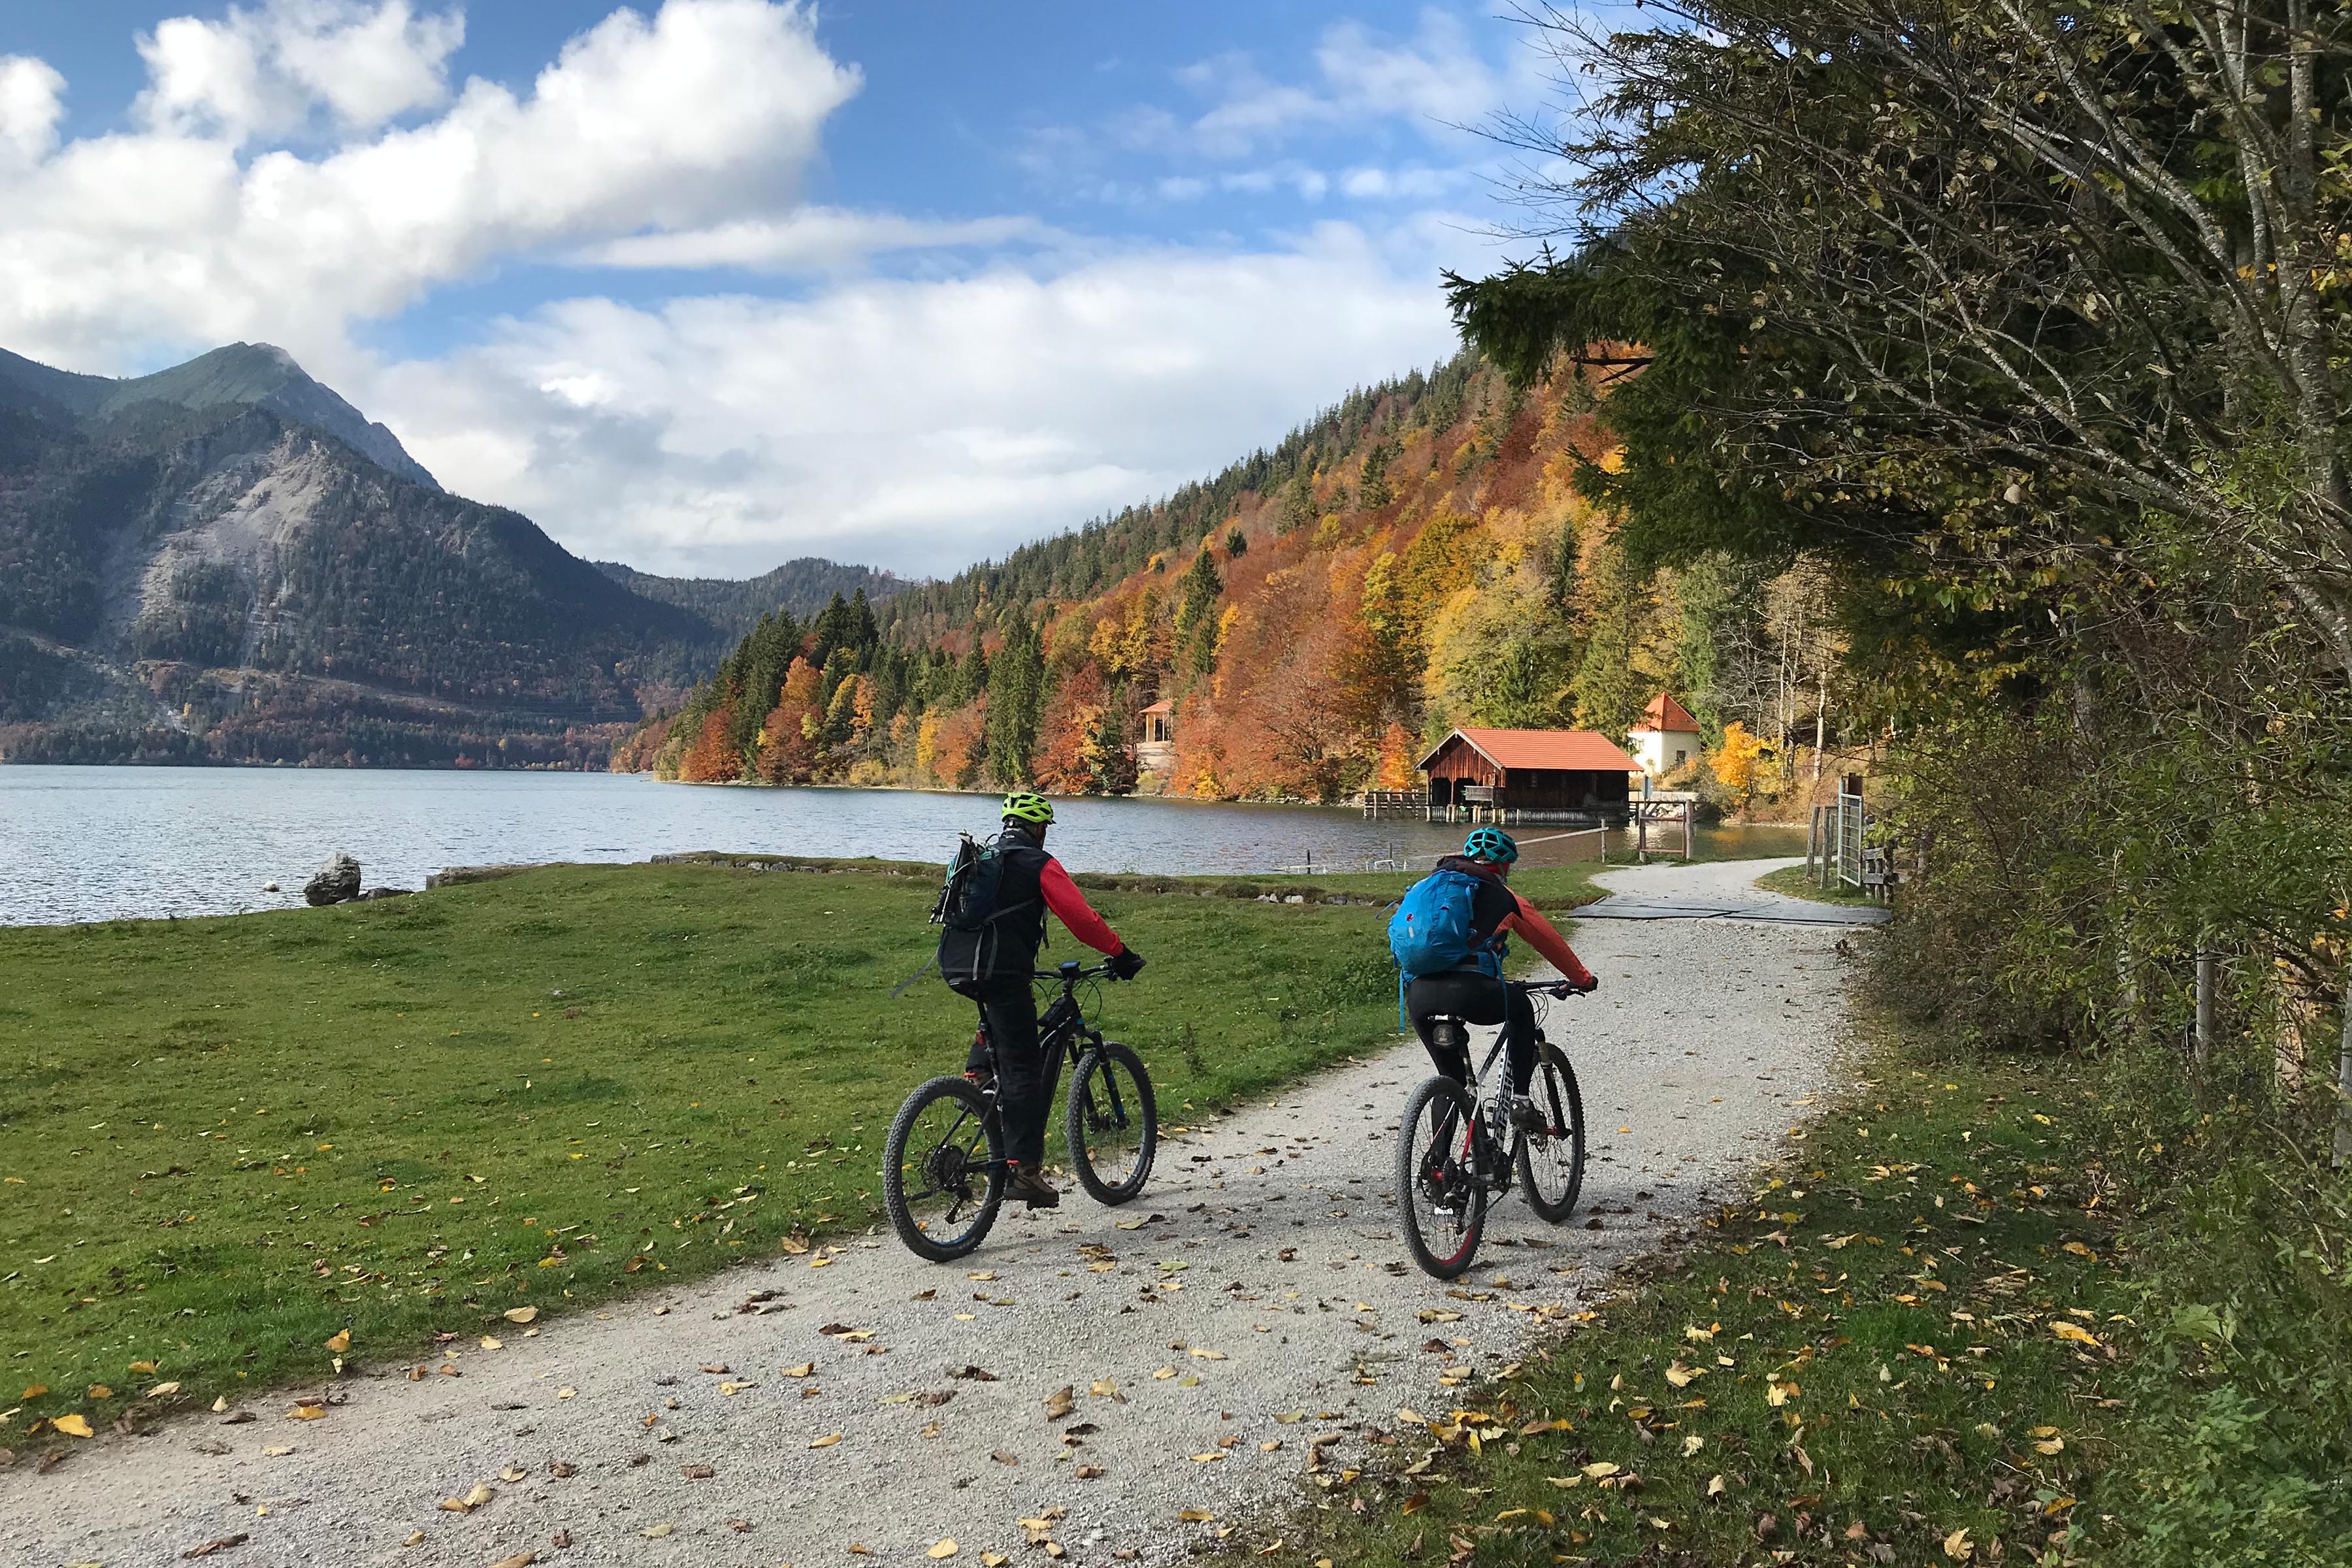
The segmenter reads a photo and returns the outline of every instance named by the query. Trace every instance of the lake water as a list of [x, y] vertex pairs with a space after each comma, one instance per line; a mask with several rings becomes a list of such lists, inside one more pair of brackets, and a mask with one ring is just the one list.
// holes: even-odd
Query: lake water
[[[444, 867], [509, 862], [638, 861], [656, 854], [703, 850], [944, 860], [960, 831], [992, 831], [993, 796], [900, 791], [734, 788], [666, 784], [640, 776], [551, 773], [0, 766], [0, 925], [221, 913], [298, 905], [306, 878], [337, 849], [361, 861], [366, 885], [415, 888]], [[1058, 801], [1050, 847], [1072, 869], [1158, 873], [1261, 872], [1287, 868], [1363, 869], [1377, 858], [1434, 855], [1459, 844], [1461, 830], [1416, 822], [1366, 821], [1351, 810], [1135, 799]], [[1736, 829], [1701, 833], [1702, 854], [1777, 854], [1803, 851], [1801, 830]], [[1591, 857], [1593, 837], [1528, 845], [1528, 862]], [[1562, 831], [1530, 826], [1523, 841]]]

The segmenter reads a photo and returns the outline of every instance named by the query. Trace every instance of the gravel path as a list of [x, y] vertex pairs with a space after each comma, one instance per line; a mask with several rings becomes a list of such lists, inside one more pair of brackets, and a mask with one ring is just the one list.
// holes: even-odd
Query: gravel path
[[[1604, 989], [1553, 1008], [1550, 1031], [1577, 1062], [1594, 1138], [1583, 1209], [1566, 1227], [1543, 1226], [1515, 1194], [1493, 1213], [1477, 1268], [1452, 1288], [1413, 1271], [1396, 1239], [1388, 1194], [1395, 1112], [1427, 1060], [1412, 1042], [1325, 1074], [1270, 1101], [1165, 1138], [1153, 1186], [1129, 1209], [1108, 1212], [1074, 1193], [1059, 1212], [1008, 1210], [987, 1247], [960, 1266], [923, 1265], [885, 1236], [822, 1256], [750, 1264], [672, 1295], [502, 1332], [503, 1348], [446, 1347], [454, 1375], [357, 1377], [323, 1420], [290, 1421], [287, 1398], [256, 1399], [249, 1423], [203, 1416], [133, 1438], [100, 1438], [47, 1475], [0, 1471], [0, 1560], [11, 1564], [160, 1565], [224, 1536], [247, 1538], [215, 1555], [232, 1568], [356, 1564], [484, 1568], [534, 1552], [540, 1563], [730, 1564], [919, 1563], [942, 1538], [958, 1542], [957, 1562], [1020, 1553], [1034, 1521], [1078, 1563], [1172, 1559], [1218, 1519], [1342, 1468], [1406, 1406], [1445, 1409], [1454, 1380], [1475, 1382], [1607, 1286], [1612, 1268], [1727, 1194], [1824, 1082], [1839, 1018], [1837, 929], [1721, 920], [1584, 924], [1571, 938]], [[1608, 884], [1646, 896], [1774, 900], [1748, 886], [1767, 862], [1616, 870]], [[1050, 1419], [1055, 1394], [1067, 1388], [1075, 1408]]]

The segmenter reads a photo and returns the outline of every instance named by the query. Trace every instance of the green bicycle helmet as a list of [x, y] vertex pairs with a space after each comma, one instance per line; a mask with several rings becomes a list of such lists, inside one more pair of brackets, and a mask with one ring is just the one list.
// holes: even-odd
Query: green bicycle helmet
[[1017, 791], [1005, 795], [1003, 804], [1003, 816], [1007, 820], [1017, 820], [1043, 826], [1053, 823], [1055, 816], [1051, 804], [1043, 796], [1034, 792]]
[[1473, 858], [1504, 864], [1515, 862], [1518, 858], [1518, 848], [1514, 839], [1508, 835], [1494, 827], [1483, 826], [1471, 831], [1465, 843], [1463, 854]]

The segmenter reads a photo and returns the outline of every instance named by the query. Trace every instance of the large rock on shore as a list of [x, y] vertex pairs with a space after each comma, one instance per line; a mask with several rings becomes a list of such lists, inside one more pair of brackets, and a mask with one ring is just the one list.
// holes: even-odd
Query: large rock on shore
[[359, 863], [347, 854], [339, 851], [304, 886], [304, 898], [309, 905], [318, 907], [357, 900], [361, 896], [362, 868]]

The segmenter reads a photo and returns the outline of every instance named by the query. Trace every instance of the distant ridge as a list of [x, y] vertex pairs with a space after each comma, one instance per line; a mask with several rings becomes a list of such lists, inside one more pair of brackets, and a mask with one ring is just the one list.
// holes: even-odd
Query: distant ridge
[[143, 377], [118, 379], [62, 371], [0, 349], [0, 406], [47, 408], [78, 420], [103, 419], [143, 404], [167, 404], [195, 412], [243, 405], [265, 408], [334, 437], [390, 473], [438, 490], [438, 481], [408, 454], [387, 426], [371, 420], [334, 391], [311, 378], [286, 351], [270, 344], [240, 342], [215, 349], [179, 365]]
[[812, 556], [791, 560], [763, 575], [746, 580], [667, 577], [643, 573], [620, 563], [596, 562], [594, 565], [615, 582], [646, 597], [696, 613], [733, 637], [750, 631], [761, 617], [780, 608], [804, 618], [823, 609], [835, 595], [846, 599], [861, 590], [875, 604], [919, 584], [885, 571]]

